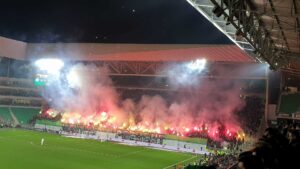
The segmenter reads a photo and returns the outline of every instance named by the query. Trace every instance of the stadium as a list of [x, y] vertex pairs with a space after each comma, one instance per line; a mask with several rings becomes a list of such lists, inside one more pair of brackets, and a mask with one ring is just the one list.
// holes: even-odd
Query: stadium
[[[86, 43], [80, 42], [34, 43], [0, 36], [0, 166], [4, 168], [17, 169], [25, 168], [104, 169], [163, 169], [174, 168], [187, 169], [210, 168], [250, 169], [255, 168], [298, 168], [297, 157], [299, 150], [300, 110], [300, 60], [299, 19], [300, 4], [296, 0], [290, 3], [274, 0], [263, 3], [252, 1], [207, 0], [203, 1], [188, 0], [184, 3], [189, 5], [233, 42], [229, 44], [165, 44], [121, 43]], [[299, 25], [294, 28], [291, 24]]]

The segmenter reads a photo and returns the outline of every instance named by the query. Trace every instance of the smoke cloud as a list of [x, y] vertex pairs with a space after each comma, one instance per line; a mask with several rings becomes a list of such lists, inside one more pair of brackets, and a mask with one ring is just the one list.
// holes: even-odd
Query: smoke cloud
[[[64, 112], [81, 114], [79, 120], [93, 119], [95, 123], [110, 117], [112, 126], [117, 127], [136, 127], [152, 129], [150, 131], [161, 132], [165, 129], [181, 131], [188, 130], [201, 126], [205, 126], [213, 130], [222, 125], [235, 130], [240, 129], [237, 117], [235, 117], [234, 112], [241, 109], [245, 104], [240, 97], [240, 85], [232, 80], [203, 78], [200, 76], [207, 72], [196, 72], [186, 71], [182, 65], [174, 65], [167, 68], [168, 81], [169, 87], [176, 90], [175, 96], [171, 102], [159, 95], [151, 96], [143, 95], [140, 100], [136, 102], [129, 98], [122, 100], [113, 83], [109, 76], [109, 70], [105, 67], [98, 67], [94, 65], [75, 64], [66, 72], [73, 72], [70, 78], [60, 77], [57, 79], [64, 79], [50, 85], [46, 91], [51, 100], [50, 105]], [[102, 113], [107, 111], [107, 115]], [[221, 67], [220, 72], [224, 71]]]

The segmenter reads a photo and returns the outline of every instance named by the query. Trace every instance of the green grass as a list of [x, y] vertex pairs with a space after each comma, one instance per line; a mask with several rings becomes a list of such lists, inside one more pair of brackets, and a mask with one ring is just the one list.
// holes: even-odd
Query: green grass
[[[81, 139], [67, 138], [57, 135], [39, 132], [13, 129], [0, 129], [0, 164], [1, 168], [18, 169], [161, 169], [184, 160], [193, 158], [193, 154], [178, 153], [151, 149], [143, 147], [128, 146], [109, 142], [101, 142], [94, 140], [85, 140]], [[40, 144], [41, 138], [45, 138], [45, 143], [43, 147]]]

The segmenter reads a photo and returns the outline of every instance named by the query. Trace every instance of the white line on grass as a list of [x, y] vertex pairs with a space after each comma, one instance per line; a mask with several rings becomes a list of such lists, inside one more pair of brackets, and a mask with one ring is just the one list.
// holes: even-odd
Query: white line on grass
[[182, 163], [195, 158], [199, 156], [192, 156], [192, 157], [185, 160], [181, 161], [178, 162], [163, 168], [164, 169], [166, 169], [174, 166], [175, 165]]

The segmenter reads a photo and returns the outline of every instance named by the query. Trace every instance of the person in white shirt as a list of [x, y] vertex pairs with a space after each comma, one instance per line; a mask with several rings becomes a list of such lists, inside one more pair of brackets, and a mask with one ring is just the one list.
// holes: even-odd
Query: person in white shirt
[[41, 141], [41, 146], [43, 146], [44, 142], [44, 138], [42, 138]]

